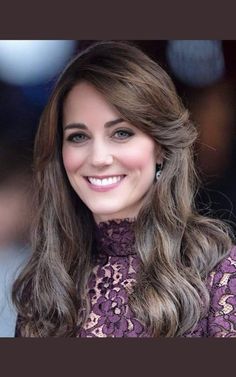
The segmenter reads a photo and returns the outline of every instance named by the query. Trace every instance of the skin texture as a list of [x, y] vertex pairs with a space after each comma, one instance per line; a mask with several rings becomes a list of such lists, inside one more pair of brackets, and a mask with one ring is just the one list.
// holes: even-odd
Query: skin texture
[[[92, 85], [86, 82], [80, 82], [71, 89], [64, 103], [63, 114], [63, 126], [64, 132], [62, 153], [65, 169], [69, 180], [76, 193], [91, 211], [97, 223], [117, 218], [136, 217], [142, 204], [143, 198], [155, 180], [156, 163], [162, 163], [161, 150], [156, 144], [153, 139], [134, 126], [122, 120], [121, 116], [113, 106], [107, 102], [103, 95], [96, 90]], [[119, 176], [126, 176], [112, 188], [98, 191], [89, 183], [86, 177]], [[107, 127], [107, 122], [113, 121], [119, 119], [118, 123]], [[82, 130], [78, 123], [82, 124], [87, 127]]]

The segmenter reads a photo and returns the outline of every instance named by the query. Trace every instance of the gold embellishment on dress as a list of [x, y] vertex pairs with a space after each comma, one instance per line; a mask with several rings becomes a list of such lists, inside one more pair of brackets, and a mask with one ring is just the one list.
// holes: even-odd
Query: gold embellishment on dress
[[[232, 333], [236, 333], [236, 329], [234, 327], [234, 322], [232, 322], [234, 321], [230, 322], [230, 332]], [[235, 315], [235, 314], [234, 313], [234, 315]]]
[[225, 301], [227, 300], [227, 299], [231, 297], [235, 297], [232, 295], [223, 295], [220, 300], [219, 303], [223, 308], [220, 311], [216, 312], [216, 316], [218, 316], [228, 314], [233, 310], [233, 306]]
[[236, 268], [236, 260], [234, 260], [230, 257], [226, 258], [230, 261], [231, 265], [235, 266]]
[[212, 287], [215, 275], [215, 271], [214, 271], [210, 273], [209, 278], [209, 283], [211, 287]]
[[221, 279], [219, 283], [219, 287], [223, 286], [228, 284], [229, 277], [233, 274], [229, 273], [224, 273], [222, 278]]
[[[229, 333], [231, 334], [231, 337], [233, 333], [236, 334], [236, 331], [234, 327], [234, 323], [232, 322], [228, 322], [228, 323], [230, 326], [230, 330], [225, 330], [225, 329], [219, 332], [214, 336], [217, 337], [228, 337]], [[234, 337], [236, 337], [235, 334]]]

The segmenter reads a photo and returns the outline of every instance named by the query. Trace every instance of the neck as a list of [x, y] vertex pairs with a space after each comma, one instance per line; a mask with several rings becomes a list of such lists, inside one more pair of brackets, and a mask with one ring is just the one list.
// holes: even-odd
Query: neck
[[126, 220], [135, 221], [137, 217], [136, 215], [124, 216], [119, 216], [119, 214], [107, 215], [101, 215], [93, 214], [93, 217], [96, 224], [98, 225], [103, 222], [117, 221]]
[[101, 222], [97, 225], [95, 230], [96, 246], [99, 254], [104, 254], [112, 256], [126, 256], [136, 253], [134, 248], [135, 240], [135, 236], [133, 226], [135, 219], [129, 218], [124, 218], [122, 219], [113, 219]]

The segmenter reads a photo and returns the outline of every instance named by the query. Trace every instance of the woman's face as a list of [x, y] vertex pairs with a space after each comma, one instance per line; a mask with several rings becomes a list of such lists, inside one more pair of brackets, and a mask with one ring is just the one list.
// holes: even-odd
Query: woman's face
[[113, 219], [118, 219], [130, 217], [135, 218], [139, 211], [146, 193], [154, 182], [156, 165], [162, 161], [160, 150], [156, 145], [153, 139], [131, 124], [123, 120], [120, 115], [92, 85], [86, 82], [80, 82], [72, 88], [65, 100], [63, 111], [63, 127], [64, 131], [62, 152], [64, 165], [70, 183], [80, 198], [91, 211], [97, 223]]

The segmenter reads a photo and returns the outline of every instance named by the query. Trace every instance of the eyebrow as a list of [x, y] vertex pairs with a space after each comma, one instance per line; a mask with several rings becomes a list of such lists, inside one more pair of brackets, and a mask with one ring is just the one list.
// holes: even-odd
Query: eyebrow
[[[72, 123], [70, 124], [69, 124], [64, 127], [64, 131], [68, 129], [81, 129], [85, 130], [89, 128], [84, 124], [82, 123]], [[104, 124], [104, 127], [107, 128], [111, 127], [119, 123], [125, 122], [124, 121], [124, 119], [120, 118], [117, 119], [109, 121]]]

